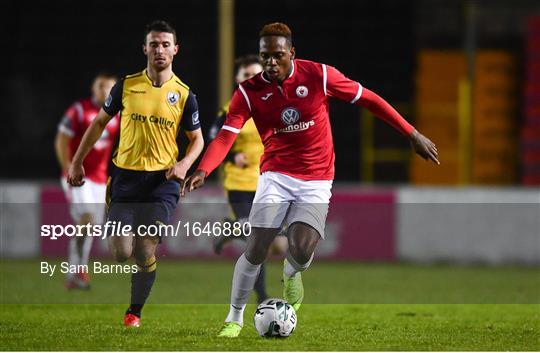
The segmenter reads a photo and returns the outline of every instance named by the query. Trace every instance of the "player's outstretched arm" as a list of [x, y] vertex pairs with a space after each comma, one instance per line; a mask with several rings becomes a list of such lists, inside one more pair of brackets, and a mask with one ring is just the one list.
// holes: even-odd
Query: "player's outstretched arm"
[[411, 125], [386, 101], [375, 93], [365, 88], [363, 88], [361, 96], [358, 101], [358, 105], [365, 107], [375, 115], [388, 123], [403, 134], [409, 138], [412, 147], [416, 153], [426, 160], [430, 160], [437, 164], [439, 164], [437, 148], [433, 142], [419, 132]]
[[181, 189], [181, 196], [185, 196], [185, 192], [190, 192], [203, 186], [206, 178], [224, 159], [232, 146], [238, 134], [225, 129], [221, 129], [214, 140], [210, 144], [201, 161], [195, 173], [186, 179]]
[[420, 133], [410, 124], [387, 102], [381, 97], [375, 93], [364, 87], [359, 83], [349, 79], [332, 66], [322, 65], [323, 73], [326, 72], [326, 80], [324, 80], [325, 93], [329, 96], [361, 106], [366, 108], [376, 116], [391, 125], [403, 135], [408, 137], [415, 152], [425, 159], [430, 160], [439, 165], [437, 149], [434, 143]]
[[189, 139], [189, 143], [187, 147], [185, 156], [178, 162], [167, 171], [166, 176], [167, 180], [175, 179], [176, 180], [183, 184], [187, 173], [195, 161], [201, 153], [204, 147], [204, 140], [202, 131], [199, 127], [198, 129], [191, 131], [185, 131], [186, 135]]
[[239, 132], [251, 115], [250, 107], [247, 100], [247, 96], [245, 96], [237, 90], [233, 95], [229, 108], [229, 112], [222, 127], [219, 131], [216, 136], [210, 144], [194, 174], [187, 178], [181, 189], [181, 196], [185, 196], [185, 192], [190, 192], [204, 185], [205, 178], [216, 168], [220, 165], [227, 155], [233, 144]]
[[106, 127], [107, 123], [111, 120], [112, 116], [109, 115], [101, 108], [96, 117], [92, 122], [86, 131], [73, 158], [68, 172], [67, 181], [71, 186], [80, 186], [84, 184], [84, 174], [83, 161], [100, 137]]

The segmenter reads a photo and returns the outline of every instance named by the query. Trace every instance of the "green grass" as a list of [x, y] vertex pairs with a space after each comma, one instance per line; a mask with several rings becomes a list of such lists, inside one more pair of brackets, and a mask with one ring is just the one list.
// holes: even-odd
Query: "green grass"
[[[213, 262], [191, 261], [174, 262], [160, 261], [157, 280], [149, 304], [145, 307], [141, 329], [122, 328], [121, 321], [129, 296], [129, 275], [94, 275], [92, 292], [66, 292], [62, 286], [62, 276], [58, 274], [49, 278], [39, 273], [39, 263], [35, 261], [0, 261], [0, 350], [208, 350], [212, 351], [277, 350], [283, 351], [308, 350], [485, 350], [540, 350], [540, 270], [535, 268], [505, 267], [498, 268], [482, 267], [422, 266], [403, 264], [316, 263], [305, 273], [306, 301], [299, 312], [298, 326], [293, 336], [285, 340], [259, 338], [252, 325], [253, 304], [247, 307], [245, 327], [239, 339], [219, 339], [215, 337], [227, 312], [232, 268], [231, 262]], [[271, 295], [280, 297], [280, 263], [271, 263], [268, 272], [268, 286]]]
[[[228, 308], [224, 305], [185, 304], [181, 305], [150, 305], [145, 308], [143, 326], [138, 329], [126, 329], [119, 324], [125, 307], [120, 305], [57, 305], [2, 305], [1, 334], [1, 350], [235, 350], [293, 350], [462, 350], [540, 350], [539, 324], [539, 307], [535, 305], [380, 305], [311, 304], [303, 306], [300, 312], [297, 330], [290, 338], [284, 340], [259, 338], [249, 320], [239, 339], [217, 339], [215, 335]], [[254, 307], [249, 307], [246, 312], [251, 313]]]

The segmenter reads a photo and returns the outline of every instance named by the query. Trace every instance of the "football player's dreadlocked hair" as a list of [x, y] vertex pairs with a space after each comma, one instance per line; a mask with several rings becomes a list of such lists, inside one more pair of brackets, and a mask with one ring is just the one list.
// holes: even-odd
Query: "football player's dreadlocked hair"
[[292, 33], [290, 29], [286, 24], [278, 22], [274, 22], [276, 23], [271, 23], [264, 26], [260, 32], [259, 35], [260, 38], [267, 36], [281, 36], [286, 38], [289, 45], [292, 45]]

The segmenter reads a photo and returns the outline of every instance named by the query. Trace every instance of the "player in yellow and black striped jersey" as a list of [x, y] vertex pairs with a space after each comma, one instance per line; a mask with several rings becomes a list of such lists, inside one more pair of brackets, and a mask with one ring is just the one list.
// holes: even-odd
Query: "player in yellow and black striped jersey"
[[[84, 171], [82, 161], [101, 134], [108, 121], [119, 112], [120, 118], [120, 133], [118, 147], [113, 154], [113, 167], [110, 174], [108, 220], [131, 226], [134, 231], [140, 226], [168, 223], [179, 199], [179, 190], [188, 170], [202, 151], [204, 143], [200, 127], [197, 100], [188, 87], [172, 72], [172, 62], [179, 49], [174, 28], [164, 21], [156, 21], [147, 26], [143, 49], [147, 59], [147, 69], [135, 74], [127, 76], [113, 87], [109, 97], [83, 137], [69, 170], [68, 181], [72, 186], [79, 186], [83, 184]], [[148, 297], [156, 276], [156, 262], [155, 253], [159, 238], [132, 233], [129, 237], [112, 234], [108, 237], [111, 250], [117, 261], [124, 262], [133, 256], [139, 270], [132, 275], [131, 304], [124, 317], [124, 325], [139, 327], [142, 307]], [[190, 141], [183, 158], [178, 162], [179, 153], [177, 137], [181, 128]]]
[[197, 103], [195, 96], [185, 84], [175, 75], [158, 87], [154, 87], [146, 69], [141, 72], [127, 76], [114, 86], [108, 99], [103, 108], [107, 114], [112, 115], [120, 112], [120, 138], [117, 150], [113, 154], [113, 162], [115, 166], [122, 169], [142, 171], [154, 171], [167, 170], [176, 163], [179, 151], [176, 141], [180, 127], [187, 131], [193, 131], [200, 128]]
[[[257, 187], [258, 179], [260, 173], [259, 169], [260, 159], [264, 151], [264, 147], [253, 119], [249, 119], [240, 131], [222, 167], [223, 186], [227, 193], [227, 198], [232, 210], [233, 219], [227, 221], [247, 222]], [[237, 68], [236, 83], [242, 82], [261, 72], [262, 68], [257, 55], [249, 55], [236, 59]], [[254, 288], [260, 303], [267, 298], [265, 282], [265, 267], [263, 263]], [[221, 128], [228, 112], [228, 103], [219, 112], [217, 117], [209, 132], [208, 138], [212, 140]], [[287, 240], [283, 237], [275, 237], [272, 249], [275, 253], [284, 254], [287, 246]], [[232, 237], [216, 237], [214, 241], [214, 251], [219, 254], [223, 246]]]

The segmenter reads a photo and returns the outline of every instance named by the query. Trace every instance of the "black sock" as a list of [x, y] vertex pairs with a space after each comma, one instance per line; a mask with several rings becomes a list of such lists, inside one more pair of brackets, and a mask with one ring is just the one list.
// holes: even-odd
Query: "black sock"
[[131, 281], [131, 305], [125, 314], [132, 314], [140, 317], [142, 309], [149, 295], [154, 282], [156, 277], [156, 272], [155, 270], [151, 272], [137, 272], [132, 274]]
[[132, 314], [140, 318], [143, 305], [135, 304], [131, 304], [129, 308], [127, 309], [126, 314]]
[[259, 274], [255, 283], [254, 289], [258, 296], [258, 302], [260, 302], [266, 299], [267, 297], [265, 282], [265, 263], [262, 263], [261, 265]]

